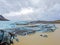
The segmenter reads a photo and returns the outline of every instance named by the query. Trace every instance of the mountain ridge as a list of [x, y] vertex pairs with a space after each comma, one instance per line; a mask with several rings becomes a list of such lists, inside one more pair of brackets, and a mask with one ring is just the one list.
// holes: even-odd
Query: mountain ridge
[[40, 21], [31, 21], [30, 24], [41, 23], [60, 23], [60, 20], [48, 21], [42, 21], [38, 20]]
[[0, 16], [0, 21], [10, 21], [1, 15]]

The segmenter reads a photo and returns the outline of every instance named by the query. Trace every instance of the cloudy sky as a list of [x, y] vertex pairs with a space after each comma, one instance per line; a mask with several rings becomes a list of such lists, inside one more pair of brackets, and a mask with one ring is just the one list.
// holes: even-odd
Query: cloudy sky
[[0, 0], [0, 14], [9, 19], [10, 20], [60, 20], [60, 0]]

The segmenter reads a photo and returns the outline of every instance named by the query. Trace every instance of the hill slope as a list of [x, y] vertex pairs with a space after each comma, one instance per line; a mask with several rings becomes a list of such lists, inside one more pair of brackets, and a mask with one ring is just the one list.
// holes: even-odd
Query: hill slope
[[0, 16], [0, 21], [10, 21], [1, 15]]

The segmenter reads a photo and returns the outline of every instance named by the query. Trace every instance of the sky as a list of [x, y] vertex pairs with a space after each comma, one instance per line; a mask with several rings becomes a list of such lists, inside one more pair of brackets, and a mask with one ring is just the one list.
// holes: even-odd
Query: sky
[[60, 0], [0, 0], [0, 15], [2, 15], [8, 19], [11, 20], [49, 20], [47, 21], [52, 20], [60, 20]]

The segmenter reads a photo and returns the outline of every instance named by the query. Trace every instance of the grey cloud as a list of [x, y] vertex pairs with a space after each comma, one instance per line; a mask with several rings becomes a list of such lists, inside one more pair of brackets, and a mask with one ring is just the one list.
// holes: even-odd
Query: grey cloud
[[[29, 7], [34, 8], [34, 13], [30, 14], [28, 14], [28, 17], [32, 18], [34, 20], [51, 20], [52, 18], [52, 20], [56, 19], [60, 19], [59, 16], [60, 18], [60, 0], [0, 0], [0, 14], [10, 13], [12, 11], [16, 12], [17, 11], [21, 10], [21, 8], [28, 8]], [[27, 17], [26, 15], [25, 17]], [[36, 18], [35, 19], [35, 17], [36, 17]]]

